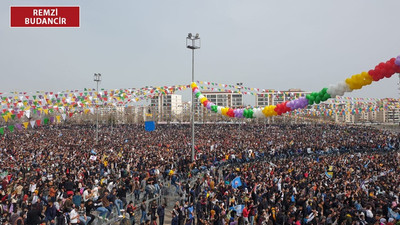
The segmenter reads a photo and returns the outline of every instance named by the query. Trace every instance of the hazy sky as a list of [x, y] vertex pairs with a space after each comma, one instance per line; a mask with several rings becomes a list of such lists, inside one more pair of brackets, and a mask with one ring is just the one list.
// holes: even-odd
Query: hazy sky
[[[188, 0], [122, 0], [118, 1], [100, 0], [1, 0], [0, 5], [0, 92], [11, 91], [61, 90], [90, 88], [95, 87], [92, 73], [101, 72], [104, 78], [101, 87], [109, 89], [114, 88], [142, 87], [148, 85], [169, 85], [190, 83], [191, 77], [191, 52], [185, 46], [185, 38], [188, 32], [200, 34], [202, 47], [195, 52], [196, 64], [195, 79], [230, 84], [243, 81], [245, 86], [281, 90], [292, 88], [315, 91], [341, 81], [354, 74], [371, 69], [381, 61], [385, 61], [400, 54], [400, 30], [398, 24], [400, 17], [400, 0], [342, 0], [338, 1], [304, 0], [279, 1], [211, 0], [192, 1]], [[81, 28], [9, 28], [10, 5], [77, 5], [81, 6]], [[399, 97], [397, 86], [398, 75], [385, 79], [345, 96], [360, 97]]]

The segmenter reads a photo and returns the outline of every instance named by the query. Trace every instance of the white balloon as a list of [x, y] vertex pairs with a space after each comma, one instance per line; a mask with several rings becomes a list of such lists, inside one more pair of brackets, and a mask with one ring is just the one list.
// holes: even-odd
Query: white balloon
[[259, 118], [263, 118], [264, 116], [262, 112], [262, 109], [260, 108], [255, 108], [253, 109], [254, 115], [253, 113], [254, 117]]
[[346, 92], [351, 92], [352, 91], [349, 87], [345, 81], [344, 81], [340, 83], [340, 87], [341, 86], [343, 91]]
[[333, 84], [329, 85], [327, 92], [332, 98], [335, 98], [338, 94], [338, 89], [337, 85], [331, 85]]

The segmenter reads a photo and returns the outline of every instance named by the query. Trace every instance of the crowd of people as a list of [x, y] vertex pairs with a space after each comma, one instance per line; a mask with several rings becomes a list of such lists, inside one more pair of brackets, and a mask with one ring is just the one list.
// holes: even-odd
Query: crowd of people
[[[105, 126], [100, 129], [99, 141], [95, 140], [94, 126], [86, 125], [45, 126], [31, 130], [17, 131], [0, 136], [1, 190], [1, 224], [93, 224], [94, 219], [106, 221], [116, 212], [117, 216], [130, 215], [130, 223], [157, 223], [162, 225], [164, 216], [169, 213], [172, 218], [171, 224], [375, 224], [393, 224], [399, 220], [400, 169], [399, 144], [399, 134], [367, 127], [325, 124], [281, 124], [212, 124], [196, 125], [195, 162], [191, 160], [190, 125], [158, 125], [156, 131], [146, 132], [142, 125], [120, 125], [112, 128]], [[170, 212], [165, 210], [169, 202], [147, 204], [137, 201], [160, 194], [166, 184], [173, 185], [182, 197]], [[239, 176], [242, 185], [234, 188], [231, 181]], [[135, 221], [133, 215], [139, 209], [141, 213], [140, 220]], [[127, 193], [134, 193], [134, 203], [127, 200]], [[201, 171], [206, 172], [199, 178], [195, 176]], [[179, 178], [188, 180], [193, 182], [179, 182]]]

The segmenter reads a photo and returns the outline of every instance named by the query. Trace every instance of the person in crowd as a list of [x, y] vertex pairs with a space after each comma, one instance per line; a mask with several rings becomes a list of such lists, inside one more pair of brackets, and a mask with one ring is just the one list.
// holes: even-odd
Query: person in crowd
[[127, 207], [127, 212], [129, 215], [130, 224], [133, 225], [135, 225], [135, 212], [137, 208], [134, 206], [133, 201], [130, 201]]

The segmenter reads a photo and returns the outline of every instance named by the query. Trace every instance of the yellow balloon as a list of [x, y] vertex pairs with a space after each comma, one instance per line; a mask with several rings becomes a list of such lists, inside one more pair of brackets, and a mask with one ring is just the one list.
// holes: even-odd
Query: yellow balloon
[[208, 98], [204, 97], [200, 99], [201, 104], [203, 104], [207, 99]]
[[222, 108], [221, 111], [222, 115], [227, 116], [227, 111], [228, 113], [229, 108], [225, 107], [226, 108]]

